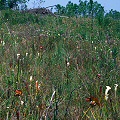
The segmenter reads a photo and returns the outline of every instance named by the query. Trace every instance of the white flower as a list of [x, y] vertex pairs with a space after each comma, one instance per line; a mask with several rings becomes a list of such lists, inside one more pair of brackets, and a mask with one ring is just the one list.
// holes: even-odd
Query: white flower
[[95, 51], [97, 49], [95, 46]]
[[4, 40], [3, 42], [2, 40], [1, 43], [4, 47], [5, 43]]
[[115, 86], [115, 91], [117, 91], [118, 84], [114, 84]]
[[33, 77], [31, 76], [30, 76], [30, 80], [31, 82]]
[[37, 105], [36, 107], [38, 108], [40, 106]]
[[109, 93], [108, 95], [108, 93], [111, 88], [110, 86], [106, 86], [105, 95], [105, 100], [109, 99], [108, 98]]
[[20, 55], [21, 54], [17, 54], [17, 59], [19, 59]]
[[112, 51], [109, 52], [112, 54]]
[[40, 91], [40, 88], [41, 84], [38, 84], [38, 88]]
[[105, 96], [106, 95], [110, 95], [108, 93], [111, 88], [110, 86], [106, 86]]
[[40, 53], [38, 53], [38, 58], [40, 55]]
[[108, 100], [108, 96], [105, 95], [105, 100], [107, 101]]
[[70, 64], [70, 62], [67, 62], [67, 68]]
[[28, 56], [28, 53], [26, 53], [26, 56]]
[[21, 105], [25, 104], [24, 103], [24, 101], [21, 101]]
[[115, 97], [116, 99], [116, 95], [118, 84], [114, 84], [115, 86], [114, 85], [115, 89]]

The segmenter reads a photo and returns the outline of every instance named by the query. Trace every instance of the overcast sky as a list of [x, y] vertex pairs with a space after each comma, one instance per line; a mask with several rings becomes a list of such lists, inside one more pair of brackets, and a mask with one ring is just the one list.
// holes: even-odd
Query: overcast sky
[[[45, 7], [53, 5], [59, 4], [63, 6], [67, 6], [65, 5], [69, 2], [68, 1], [74, 2], [72, 3], [77, 3], [78, 5], [79, 1], [80, 0], [45, 0], [45, 2], [40, 4], [39, 3], [40, 0], [30, 0], [28, 6], [28, 8], [35, 8], [37, 6]], [[94, 0], [92, 1], [97, 1], [99, 3], [103, 6], [104, 6], [105, 11], [109, 12], [109, 10], [114, 9], [112, 10], [116, 10], [120, 12], [120, 0]], [[83, 1], [85, 0], [81, 0]], [[86, 0], [88, 1], [90, 0]]]

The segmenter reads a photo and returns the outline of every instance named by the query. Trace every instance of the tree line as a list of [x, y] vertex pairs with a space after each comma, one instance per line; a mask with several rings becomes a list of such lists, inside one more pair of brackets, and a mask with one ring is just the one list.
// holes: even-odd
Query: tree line
[[60, 15], [64, 15], [72, 17], [74, 16], [78, 17], [80, 16], [87, 17], [98, 18], [100, 20], [104, 17], [110, 17], [115, 19], [119, 19], [120, 21], [120, 12], [112, 9], [110, 11], [106, 13], [106, 12], [103, 6], [96, 1], [95, 2], [92, 0], [88, 0], [90, 1], [84, 0], [86, 1], [79, 0], [79, 4], [75, 4], [70, 1], [68, 2], [66, 6], [62, 6], [59, 4], [56, 5], [56, 13]]
[[[63, 6], [59, 4], [57, 4], [55, 8], [56, 12], [56, 14], [69, 16], [70, 17], [76, 16], [77, 17], [81, 16], [84, 17], [89, 17], [96, 18], [100, 21], [98, 22], [102, 22], [102, 21], [104, 17], [109, 17], [115, 19], [120, 20], [120, 12], [112, 9], [108, 12], [106, 13], [103, 6], [96, 1], [95, 2], [92, 0], [88, 0], [90, 1], [84, 0], [86, 1], [79, 0], [79, 4], [75, 4], [70, 1], [68, 2], [66, 6]], [[19, 5], [21, 4], [25, 4], [25, 8], [26, 7], [26, 3], [30, 0], [0, 0], [0, 10], [7, 9], [5, 8], [14, 9], [12, 8], [17, 9], [19, 9]], [[44, 0], [39, 0], [40, 3], [44, 2]]]

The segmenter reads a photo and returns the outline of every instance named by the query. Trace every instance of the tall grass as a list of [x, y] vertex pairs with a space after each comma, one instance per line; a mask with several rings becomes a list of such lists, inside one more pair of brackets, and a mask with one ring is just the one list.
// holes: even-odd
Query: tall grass
[[[120, 91], [119, 87], [120, 83], [120, 48], [119, 50], [120, 42], [120, 33], [117, 29], [117, 25], [118, 21], [111, 20], [108, 26], [100, 26], [95, 19], [91, 30], [91, 26], [92, 22], [90, 18], [63, 18], [48, 16], [33, 15], [10, 11], [2, 11], [0, 19], [0, 80], [0, 119], [13, 120], [13, 119], [22, 120], [28, 120], [56, 119], [79, 120], [83, 119], [96, 120], [120, 120], [120, 101], [119, 99], [120, 95]], [[89, 102], [86, 102], [86, 98], [91, 97], [89, 96], [93, 96], [99, 99], [102, 105], [101, 107], [97, 106], [91, 107]], [[104, 96], [105, 90], [107, 85], [111, 86], [109, 97], [107, 101], [104, 100]], [[118, 84], [117, 94], [115, 98], [114, 84]], [[16, 90], [22, 91], [22, 94], [16, 95]], [[103, 90], [100, 96], [99, 90], [101, 86]]]

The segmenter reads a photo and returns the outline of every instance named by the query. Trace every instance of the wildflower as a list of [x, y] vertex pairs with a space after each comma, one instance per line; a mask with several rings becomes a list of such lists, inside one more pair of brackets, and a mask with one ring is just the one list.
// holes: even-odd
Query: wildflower
[[91, 96], [88, 98], [86, 98], [86, 101], [89, 102], [92, 107], [96, 106], [97, 104], [99, 107], [102, 106], [98, 98]]
[[95, 46], [95, 51], [97, 49]]
[[110, 86], [106, 86], [105, 95], [105, 100], [107, 101], [108, 100], [108, 96], [109, 94], [108, 93], [111, 88]]
[[32, 75], [31, 77], [30, 75], [30, 81], [34, 80], [33, 79]]
[[26, 58], [28, 55], [28, 53], [26, 53]]
[[112, 59], [112, 54], [113, 54], [112, 50], [110, 50], [110, 56]]
[[40, 46], [41, 51], [43, 48], [43, 46]]
[[40, 106], [37, 105], [36, 107], [38, 108]]
[[112, 54], [112, 51], [110, 51], [110, 54]]
[[21, 105], [25, 104], [24, 103], [24, 101], [21, 101]]
[[40, 90], [39, 86], [40, 88], [40, 85], [38, 83], [38, 81], [36, 81], [36, 91], [37, 93], [39, 89]]
[[3, 42], [2, 40], [1, 43], [4, 47], [5, 43], [4, 40]]
[[70, 64], [70, 62], [67, 62], [67, 68]]
[[21, 58], [20, 57], [20, 54], [17, 54], [17, 59]]
[[40, 91], [40, 88], [41, 84], [38, 84], [38, 88]]
[[118, 84], [115, 84], [115, 91], [117, 91]]
[[97, 77], [100, 78], [101, 76], [101, 74], [97, 74]]
[[38, 53], [38, 58], [40, 55], [40, 53]]
[[22, 95], [22, 91], [20, 90], [15, 90], [15, 96], [21, 96]]
[[115, 84], [115, 97], [116, 99], [116, 95], [118, 84]]

